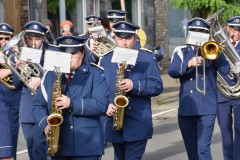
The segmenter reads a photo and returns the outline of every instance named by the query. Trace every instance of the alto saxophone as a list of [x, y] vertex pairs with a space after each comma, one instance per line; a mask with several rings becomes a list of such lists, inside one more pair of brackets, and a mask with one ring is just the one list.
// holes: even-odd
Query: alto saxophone
[[52, 102], [51, 109], [51, 114], [48, 116], [47, 121], [50, 126], [51, 126], [51, 130], [48, 136], [47, 135], [48, 150], [48, 154], [52, 155], [53, 157], [58, 150], [59, 148], [59, 140], [60, 126], [63, 121], [62, 110], [58, 109], [55, 105], [55, 102], [56, 98], [61, 97], [61, 84], [60, 77], [61, 79], [61, 74], [59, 70], [55, 69], [56, 80], [55, 81], [53, 84]]
[[120, 83], [124, 78], [124, 74], [126, 66], [126, 62], [124, 62], [119, 64], [119, 69], [117, 70], [116, 85], [116, 90], [115, 97], [114, 101], [115, 105], [117, 108], [115, 111], [113, 118], [113, 129], [116, 130], [121, 130], [123, 125], [124, 114], [124, 110], [127, 105], [128, 105], [129, 101], [127, 97], [124, 95], [126, 94], [125, 92], [120, 90]]

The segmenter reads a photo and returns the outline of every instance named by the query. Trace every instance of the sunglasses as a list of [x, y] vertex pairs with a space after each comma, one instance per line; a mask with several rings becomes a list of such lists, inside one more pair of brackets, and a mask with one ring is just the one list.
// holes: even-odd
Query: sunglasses
[[10, 37], [0, 37], [0, 40], [4, 40], [3, 39], [7, 41], [11, 40], [10, 39]]

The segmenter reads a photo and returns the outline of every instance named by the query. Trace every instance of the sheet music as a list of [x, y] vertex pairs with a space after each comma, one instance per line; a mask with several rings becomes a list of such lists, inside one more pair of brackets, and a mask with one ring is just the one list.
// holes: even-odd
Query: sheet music
[[69, 53], [54, 51], [46, 50], [45, 54], [44, 65], [44, 69], [50, 71], [54, 71], [55, 67], [59, 67], [60, 68], [60, 72], [65, 73], [70, 73], [71, 54]]
[[5, 60], [3, 56], [3, 52], [0, 52], [0, 63], [5, 63]]
[[113, 53], [113, 56], [111, 62], [114, 63], [121, 63], [125, 61], [127, 61], [125, 62], [129, 65], [131, 65], [135, 66], [137, 57], [138, 57], [138, 50], [133, 49], [129, 49], [125, 48], [116, 47]]
[[103, 37], [106, 37], [107, 35], [107, 34], [105, 30], [102, 25], [98, 26], [97, 26], [89, 28], [89, 32], [93, 37], [95, 39]]
[[201, 46], [208, 41], [209, 41], [209, 39], [210, 35], [208, 33], [204, 33], [189, 31], [188, 34], [186, 41], [186, 44], [196, 45], [197, 43], [200, 44], [201, 44]]
[[236, 62], [235, 63], [235, 68], [234, 73], [239, 73], [240, 71], [240, 62], [238, 61]]
[[34, 63], [38, 63], [39, 65], [41, 58], [42, 52], [43, 51], [39, 49], [35, 49], [26, 47], [22, 47], [21, 55], [20, 56], [20, 60], [25, 61], [30, 61]]

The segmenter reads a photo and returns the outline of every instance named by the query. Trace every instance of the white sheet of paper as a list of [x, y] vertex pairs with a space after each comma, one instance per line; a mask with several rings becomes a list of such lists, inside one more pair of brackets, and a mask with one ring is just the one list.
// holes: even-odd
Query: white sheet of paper
[[43, 51], [39, 49], [35, 49], [26, 47], [22, 47], [21, 56], [20, 55], [20, 60], [25, 61], [30, 61], [34, 63], [38, 63], [39, 65], [41, 58], [42, 52]]
[[71, 54], [69, 53], [54, 51], [46, 50], [45, 53], [44, 65], [44, 69], [50, 71], [55, 71], [53, 70], [57, 67], [59, 67], [60, 71], [60, 72], [65, 73], [70, 73]]
[[107, 35], [107, 34], [104, 28], [102, 28], [104, 27], [100, 25], [100, 26], [93, 27], [89, 28], [89, 33], [92, 33], [90, 34], [94, 37], [92, 38], [97, 38], [106, 37]]
[[113, 63], [121, 63], [125, 61], [128, 65], [132, 65], [135, 66], [137, 57], [138, 57], [138, 50], [132, 49], [122, 48], [116, 47], [114, 50], [114, 51], [111, 61]]
[[4, 60], [3, 54], [4, 53], [0, 52], [0, 63], [5, 63], [5, 58]]
[[235, 68], [234, 73], [239, 73], [240, 71], [240, 62], [238, 61], [239, 62], [235, 62]]
[[204, 33], [189, 31], [188, 34], [186, 41], [186, 44], [196, 45], [198, 42], [198, 46], [200, 44], [201, 47], [205, 42], [209, 41], [209, 39], [210, 35], [208, 33]]

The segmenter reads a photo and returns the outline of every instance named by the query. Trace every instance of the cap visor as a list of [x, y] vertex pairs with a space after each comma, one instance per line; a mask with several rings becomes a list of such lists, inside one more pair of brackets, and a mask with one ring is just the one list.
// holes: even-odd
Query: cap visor
[[122, 18], [108, 18], [109, 21], [115, 23], [119, 22], [120, 21], [124, 21], [126, 19]]
[[240, 28], [240, 26], [230, 26], [233, 28], [239, 30]]
[[121, 32], [114, 32], [116, 36], [123, 38], [128, 38], [132, 37], [135, 33], [131, 33]]
[[73, 53], [77, 51], [81, 50], [82, 47], [80, 46], [76, 47], [60, 47], [60, 48], [62, 52]]

